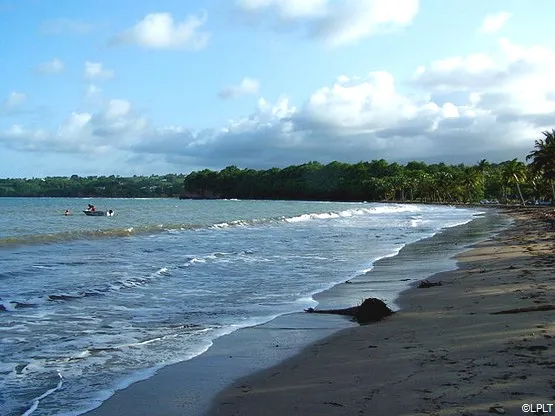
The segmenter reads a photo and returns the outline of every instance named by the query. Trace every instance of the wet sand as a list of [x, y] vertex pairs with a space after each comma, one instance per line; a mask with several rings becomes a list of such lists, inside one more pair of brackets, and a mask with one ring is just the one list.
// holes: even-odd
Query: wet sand
[[[507, 212], [515, 219], [515, 224], [505, 231], [457, 257], [459, 269], [436, 275], [430, 280], [441, 281], [443, 285], [424, 289], [412, 289], [403, 293], [399, 301], [402, 311], [379, 323], [346, 329], [307, 348], [301, 353], [283, 363], [235, 382], [216, 397], [209, 416], [284, 415], [484, 415], [495, 414], [522, 415], [522, 404], [555, 403], [555, 232], [553, 221], [546, 221], [546, 213], [553, 213], [553, 208], [545, 209], [516, 209]], [[495, 314], [512, 309], [521, 309], [519, 313]]]

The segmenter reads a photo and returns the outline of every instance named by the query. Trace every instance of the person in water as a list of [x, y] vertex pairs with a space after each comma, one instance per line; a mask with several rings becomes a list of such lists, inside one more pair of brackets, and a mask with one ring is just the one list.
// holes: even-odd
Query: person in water
[[107, 216], [113, 216], [114, 214], [114, 212], [111, 208], [109, 211], [108, 209]]
[[71, 215], [71, 213], [69, 209], [66, 209], [64, 213], [65, 216], [67, 216]]

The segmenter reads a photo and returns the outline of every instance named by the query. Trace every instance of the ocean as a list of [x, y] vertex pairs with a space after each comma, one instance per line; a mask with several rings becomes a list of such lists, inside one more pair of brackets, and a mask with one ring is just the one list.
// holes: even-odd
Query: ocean
[[[483, 217], [483, 210], [432, 205], [282, 201], [126, 199], [0, 198], [0, 415], [78, 415], [96, 407], [116, 390], [148, 377], [164, 366], [192, 359], [208, 350], [216, 339], [240, 329], [266, 323], [279, 316], [317, 306], [352, 306], [370, 295], [382, 298], [395, 309], [398, 294], [423, 276], [420, 272], [383, 274], [373, 280], [372, 270], [377, 260], [395, 257], [403, 247]], [[436, 250], [436, 270], [425, 262], [420, 266], [431, 273], [455, 267], [449, 250]], [[321, 294], [346, 281], [365, 284], [363, 292], [351, 290], [333, 298]], [[90, 217], [81, 212], [90, 202], [103, 210], [114, 209], [115, 217]], [[73, 215], [63, 216], [67, 208]]]

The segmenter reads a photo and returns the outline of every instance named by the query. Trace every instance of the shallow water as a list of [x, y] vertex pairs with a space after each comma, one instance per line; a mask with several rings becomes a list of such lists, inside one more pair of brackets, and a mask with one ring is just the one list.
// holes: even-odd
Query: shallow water
[[[102, 200], [5, 198], [0, 200], [0, 325], [2, 347], [0, 353], [0, 413], [10, 415], [30, 414], [49, 415], [67, 412], [79, 413], [96, 405], [107, 392], [149, 375], [157, 368], [194, 357], [209, 348], [214, 339], [240, 328], [266, 322], [276, 316], [316, 305], [313, 295], [346, 280], [371, 285], [390, 303], [407, 284], [406, 278], [387, 281], [387, 290], [379, 292], [380, 282], [366, 277], [375, 260], [397, 254], [404, 245], [432, 236], [444, 228], [470, 222], [478, 211], [443, 206], [265, 201], [203, 201], [106, 199]], [[92, 202], [100, 209], [115, 209], [116, 217], [87, 217], [79, 210]], [[75, 215], [63, 217], [64, 209], [71, 209]]]

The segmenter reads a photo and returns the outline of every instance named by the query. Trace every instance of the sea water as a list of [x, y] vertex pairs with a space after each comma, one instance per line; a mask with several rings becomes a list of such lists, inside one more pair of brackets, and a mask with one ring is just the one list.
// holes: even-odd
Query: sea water
[[[263, 323], [281, 315], [316, 306], [314, 295], [342, 282], [364, 276], [366, 285], [372, 285], [370, 270], [378, 259], [394, 256], [406, 245], [432, 236], [444, 229], [467, 223], [480, 215], [480, 211], [446, 206], [355, 203], [220, 200], [200, 201], [165, 199], [124, 199], [0, 198], [0, 415], [38, 415], [79, 414], [98, 405], [107, 393], [149, 376], [163, 366], [190, 359], [206, 351], [215, 339], [238, 329]], [[115, 217], [87, 217], [80, 211], [90, 203], [116, 212]], [[410, 279], [397, 279], [382, 298], [391, 304]], [[65, 209], [70, 209], [74, 215], [63, 216]]]

